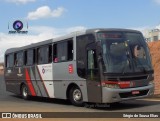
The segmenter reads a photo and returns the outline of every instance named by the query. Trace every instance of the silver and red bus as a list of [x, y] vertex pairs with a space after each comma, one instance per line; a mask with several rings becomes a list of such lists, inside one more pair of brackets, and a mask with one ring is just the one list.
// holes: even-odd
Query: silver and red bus
[[36, 96], [63, 99], [69, 99], [73, 105], [80, 106], [85, 102], [102, 103], [110, 103], [133, 99], [148, 97], [154, 94], [154, 72], [151, 63], [151, 58], [147, 44], [141, 32], [135, 30], [121, 29], [89, 29], [81, 32], [77, 32], [64, 36], [21, 47], [8, 49], [5, 53], [5, 76], [6, 90], [21, 95], [25, 99], [31, 96]]

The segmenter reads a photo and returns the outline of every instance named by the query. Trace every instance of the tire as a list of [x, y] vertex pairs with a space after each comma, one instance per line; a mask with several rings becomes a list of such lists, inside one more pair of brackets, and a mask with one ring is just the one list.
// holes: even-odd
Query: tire
[[84, 102], [83, 104], [83, 96], [81, 91], [79, 87], [78, 89], [77, 85], [76, 87], [72, 87], [69, 93], [69, 98], [72, 104], [76, 106], [83, 106]]
[[28, 88], [25, 84], [23, 86], [22, 84], [21, 93], [22, 98], [26, 100], [29, 99], [29, 95], [28, 91], [29, 93]]

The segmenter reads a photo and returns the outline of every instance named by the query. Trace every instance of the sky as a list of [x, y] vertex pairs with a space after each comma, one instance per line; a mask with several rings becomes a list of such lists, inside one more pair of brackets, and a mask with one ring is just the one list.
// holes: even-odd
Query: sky
[[[4, 52], [9, 48], [22, 46], [52, 38], [66, 34], [76, 31], [93, 28], [123, 28], [136, 29], [142, 31], [146, 29], [156, 28], [160, 28], [160, 0], [0, 0], [0, 62], [3, 62], [4, 58]], [[8, 30], [13, 30], [12, 25], [15, 20], [21, 20], [24, 24], [24, 29], [27, 29], [28, 33], [23, 35], [21, 34], [8, 34]], [[28, 22], [28, 30], [26, 25]]]

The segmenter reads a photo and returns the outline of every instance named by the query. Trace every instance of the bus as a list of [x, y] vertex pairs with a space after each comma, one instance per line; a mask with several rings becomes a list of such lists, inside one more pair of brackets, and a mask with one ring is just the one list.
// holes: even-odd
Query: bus
[[122, 29], [96, 28], [98, 29], [88, 29], [84, 31], [75, 32], [64, 36], [36, 43], [21, 47], [8, 49], [5, 53], [5, 78], [6, 90], [8, 91], [22, 96], [22, 98], [27, 99], [32, 96], [62, 99], [69, 99], [74, 106], [82, 106], [84, 102], [101, 103], [111, 103], [134, 99], [142, 98], [152, 96], [154, 93], [154, 71], [152, 67], [149, 49], [141, 32], [136, 30]]

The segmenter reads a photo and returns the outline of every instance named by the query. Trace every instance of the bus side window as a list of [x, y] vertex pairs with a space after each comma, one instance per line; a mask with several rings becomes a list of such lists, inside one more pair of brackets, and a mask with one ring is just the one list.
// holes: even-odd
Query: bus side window
[[25, 57], [26, 65], [29, 66], [30, 66], [34, 64], [35, 62], [35, 49], [30, 49], [25, 52], [25, 56], [26, 58]]
[[46, 45], [48, 46], [44, 46], [37, 49], [37, 55], [38, 57], [37, 56], [38, 62], [38, 64], [46, 64], [51, 63], [52, 55], [52, 45]]
[[71, 40], [69, 40], [67, 44], [68, 56], [68, 60], [70, 60], [68, 61], [73, 60], [73, 41]]
[[51, 63], [52, 61], [52, 45], [49, 45], [49, 47], [48, 52], [49, 50], [48, 55], [49, 61], [47, 62]]
[[12, 54], [8, 54], [10, 55], [6, 55], [6, 67], [9, 68], [14, 66], [14, 55]]
[[66, 42], [58, 43], [57, 46], [57, 54], [58, 62], [67, 61], [67, 42], [65, 41]]
[[62, 41], [64, 42], [55, 43], [53, 46], [53, 62], [56, 62], [54, 63], [59, 62], [64, 62], [73, 60], [73, 40], [71, 39], [72, 40]]
[[41, 57], [40, 52], [40, 48], [38, 48], [37, 51], [37, 64], [40, 64], [41, 60], [40, 57], [41, 59], [40, 55]]
[[58, 62], [57, 53], [57, 44], [54, 44], [53, 47], [53, 62]]
[[10, 67], [10, 56], [8, 55], [6, 55], [6, 64], [5, 64], [7, 68]]
[[15, 66], [19, 67], [22, 66], [23, 66], [24, 60], [23, 56], [23, 52], [19, 52], [15, 54]]
[[43, 54], [44, 56], [43, 52], [43, 48], [38, 48], [37, 52], [38, 54], [37, 53], [38, 58], [37, 56], [38, 60], [38, 64], [43, 64]]

